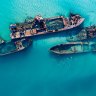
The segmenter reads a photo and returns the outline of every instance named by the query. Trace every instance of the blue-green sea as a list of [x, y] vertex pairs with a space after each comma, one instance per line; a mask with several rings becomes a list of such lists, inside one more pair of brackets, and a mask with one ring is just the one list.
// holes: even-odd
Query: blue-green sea
[[[96, 53], [81, 54], [68, 56], [60, 56], [53, 54], [49, 52], [49, 48], [57, 44], [66, 42], [66, 37], [69, 33], [74, 32], [72, 33], [76, 32], [80, 29], [76, 27], [76, 29], [56, 34], [41, 36], [39, 36], [33, 39], [33, 43], [30, 47], [25, 50], [21, 52], [1, 57], [0, 58], [0, 96], [96, 96]], [[85, 18], [84, 26], [89, 26], [95, 24], [96, 24], [96, 0], [0, 0], [0, 37], [8, 41], [10, 40], [10, 36], [9, 25], [12, 23], [23, 22], [24, 20], [27, 16], [31, 16], [33, 17], [39, 14], [43, 16], [44, 17], [52, 17], [60, 15], [66, 16], [66, 18], [69, 14], [71, 12], [79, 14], [83, 17]]]

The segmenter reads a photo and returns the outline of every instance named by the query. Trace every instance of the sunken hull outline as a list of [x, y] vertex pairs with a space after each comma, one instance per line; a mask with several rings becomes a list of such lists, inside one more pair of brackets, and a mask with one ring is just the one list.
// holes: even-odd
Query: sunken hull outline
[[[96, 28], [93, 27], [96, 27], [96, 26], [89, 26], [91, 27], [86, 27], [80, 31], [77, 35], [69, 37], [66, 39], [68, 42], [72, 42], [85, 40], [89, 39], [93, 39], [96, 38]], [[92, 30], [92, 28], [93, 28], [93, 29]]]
[[[50, 49], [51, 52], [59, 55], [66, 55], [77, 54], [82, 53], [95, 52], [96, 50], [96, 43], [82, 42], [69, 42], [71, 43], [60, 44], [55, 46], [51, 48]], [[61, 46], [66, 47], [68, 45], [70, 50], [69, 50], [65, 48], [65, 50], [61, 49], [63, 48], [59, 49]], [[71, 46], [71, 47], [70, 48], [70, 46]], [[74, 49], [74, 47], [75, 47], [75, 48]], [[81, 48], [80, 49], [80, 47], [81, 47]], [[73, 49], [72, 50], [72, 48], [73, 48]]]
[[[3, 47], [0, 47], [0, 56], [3, 56], [14, 53], [21, 51], [22, 51], [27, 48], [32, 44], [32, 40], [30, 39], [26, 39], [22, 38], [24, 39], [14, 41], [12, 40], [9, 42], [5, 42], [0, 45], [1, 46]], [[2, 48], [3, 50], [5, 45], [6, 47], [9, 43], [9, 49], [11, 45], [13, 47], [15, 48], [13, 49], [8, 52], [2, 53], [1, 50]], [[17, 49], [15, 44], [14, 43], [18, 41], [23, 41], [21, 42], [22, 44], [23, 45], [22, 48], [18, 49]], [[24, 46], [22, 42], [26, 42], [26, 46], [25, 44]]]

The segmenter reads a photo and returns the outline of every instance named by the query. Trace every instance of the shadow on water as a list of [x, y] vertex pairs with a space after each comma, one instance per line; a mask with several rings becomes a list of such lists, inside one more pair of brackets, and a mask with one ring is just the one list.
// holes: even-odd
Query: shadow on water
[[84, 56], [91, 53], [92, 52], [84, 53], [72, 54], [65, 55], [63, 54], [61, 55], [50, 52], [49, 53], [51, 57], [61, 59], [66, 58], [64, 59], [75, 57], [77, 58], [81, 56]]
[[[49, 51], [49, 56], [55, 60], [57, 62], [58, 62], [59, 65], [62, 61], [63, 64], [70, 64], [74, 62], [76, 62], [78, 63], [77, 60], [81, 60], [80, 59], [90, 55], [91, 53], [92, 52], [86, 53], [82, 53], [74, 54], [64, 55], [60, 55], [50, 52]], [[76, 60], [77, 61], [75, 61], [75, 60]]]

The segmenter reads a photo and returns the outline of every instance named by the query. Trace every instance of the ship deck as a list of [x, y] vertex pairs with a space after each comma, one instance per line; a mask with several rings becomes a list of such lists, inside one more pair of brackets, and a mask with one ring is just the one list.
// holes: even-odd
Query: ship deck
[[[70, 23], [68, 19], [67, 18], [62, 17], [64, 16], [58, 16], [60, 17], [49, 18], [43, 19], [42, 23], [43, 21], [43, 26], [42, 28], [42, 24], [38, 23], [35, 22], [35, 23], [26, 24], [22, 25], [22, 24], [17, 27], [17, 32], [16, 29], [14, 33], [14, 30], [11, 30], [11, 35], [10, 35], [12, 39], [21, 38], [26, 37], [30, 37], [40, 35], [49, 33], [53, 33], [62, 31], [74, 28], [75, 27], [80, 25], [84, 20], [84, 18], [82, 18], [79, 20], [78, 21], [76, 25], [70, 25]], [[67, 21], [66, 23], [66, 18], [67, 20]], [[24, 26], [23, 28], [21, 27]]]

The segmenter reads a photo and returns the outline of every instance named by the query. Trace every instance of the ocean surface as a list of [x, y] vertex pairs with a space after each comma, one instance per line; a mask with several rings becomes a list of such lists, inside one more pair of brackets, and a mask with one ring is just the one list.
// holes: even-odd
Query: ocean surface
[[[1, 57], [0, 58], [0, 96], [96, 96], [96, 53], [92, 53], [82, 54], [67, 56], [60, 56], [53, 54], [49, 52], [49, 48], [56, 44], [65, 43], [66, 41], [66, 37], [71, 34], [72, 31], [74, 33], [79, 31], [79, 28], [76, 28], [76, 29], [52, 35], [39, 36], [35, 38], [33, 38], [33, 43], [30, 47], [25, 50], [21, 52]], [[85, 18], [84, 26], [89, 26], [95, 24], [96, 24], [96, 0], [0, 0], [0, 36], [4, 39], [9, 41], [10, 40], [10, 36], [9, 25], [12, 23], [23, 22], [24, 20], [27, 16], [31, 16], [33, 17], [39, 14], [43, 16], [44, 17], [52, 17], [60, 15], [68, 16], [70, 12], [78, 13], [79, 14]]]

